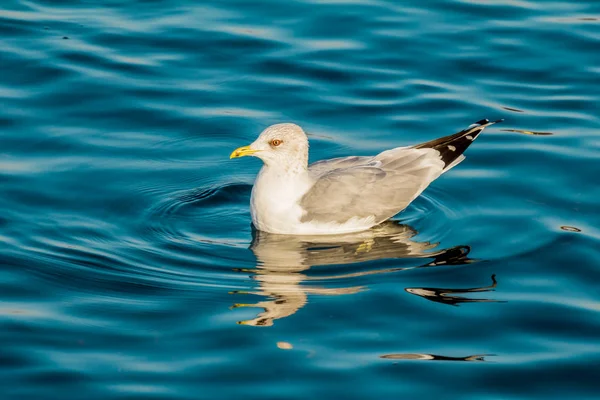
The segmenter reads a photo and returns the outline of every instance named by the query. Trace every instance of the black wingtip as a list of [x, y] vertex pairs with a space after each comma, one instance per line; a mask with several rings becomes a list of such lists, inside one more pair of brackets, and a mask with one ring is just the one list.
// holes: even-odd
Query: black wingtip
[[483, 119], [473, 124], [476, 125], [490, 125], [503, 122], [504, 120], [505, 119], [500, 119], [495, 121], [491, 121], [487, 119]]
[[485, 128], [496, 123], [504, 121], [502, 119], [491, 122], [489, 119], [482, 119], [456, 134], [440, 138], [417, 145], [416, 148], [431, 148], [439, 151], [440, 156], [446, 167], [453, 165], [452, 163], [459, 158]]

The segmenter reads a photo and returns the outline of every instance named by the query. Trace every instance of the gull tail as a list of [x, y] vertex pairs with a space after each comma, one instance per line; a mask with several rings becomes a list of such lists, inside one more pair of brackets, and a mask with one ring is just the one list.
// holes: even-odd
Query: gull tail
[[458, 164], [464, 159], [463, 153], [486, 127], [503, 121], [503, 119], [495, 121], [490, 121], [487, 119], [483, 119], [471, 125], [467, 128], [455, 134], [440, 138], [414, 146], [416, 148], [431, 148], [437, 150], [440, 154], [441, 159], [444, 161], [445, 165], [444, 171], [446, 171]]

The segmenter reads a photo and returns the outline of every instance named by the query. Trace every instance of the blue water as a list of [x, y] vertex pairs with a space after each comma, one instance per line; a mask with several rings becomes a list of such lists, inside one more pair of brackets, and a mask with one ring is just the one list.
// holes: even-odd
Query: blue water
[[[0, 18], [0, 399], [372, 399], [387, 398], [534, 399], [598, 398], [600, 356], [600, 184], [600, 3], [596, 1], [495, 1], [289, 0], [132, 1], [4, 0]], [[410, 145], [455, 132], [482, 118], [506, 119], [483, 134], [467, 152], [467, 160], [437, 181], [378, 236], [313, 241], [252, 232], [248, 202], [259, 159], [228, 160], [230, 151], [253, 140], [268, 124], [298, 122], [310, 135], [312, 161], [335, 156], [370, 154], [395, 146]]]

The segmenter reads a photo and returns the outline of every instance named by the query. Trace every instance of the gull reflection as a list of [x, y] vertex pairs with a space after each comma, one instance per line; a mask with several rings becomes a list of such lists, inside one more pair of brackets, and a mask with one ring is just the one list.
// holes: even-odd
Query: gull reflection
[[494, 291], [497, 285], [497, 282], [494, 275], [491, 276], [492, 284], [488, 286], [472, 288], [460, 289], [428, 288], [406, 288], [405, 290], [409, 293], [419, 296], [431, 301], [439, 303], [457, 306], [461, 303], [488, 302], [501, 302], [501, 301], [479, 298], [470, 298], [457, 295], [459, 294], [463, 294]]
[[[467, 264], [475, 261], [467, 257], [470, 250], [466, 245], [436, 251], [437, 243], [412, 241], [417, 232], [411, 227], [390, 221], [366, 231], [341, 235], [313, 236], [297, 236], [279, 235], [256, 231], [250, 248], [257, 258], [257, 267], [250, 269], [237, 269], [237, 271], [251, 274], [252, 279], [258, 281], [258, 291], [236, 291], [232, 294], [250, 294], [264, 296], [266, 300], [251, 304], [235, 304], [231, 308], [248, 307], [255, 307], [264, 309], [256, 318], [238, 322], [239, 324], [257, 326], [271, 326], [275, 320], [291, 316], [305, 305], [309, 294], [328, 295], [354, 294], [366, 288], [362, 286], [352, 286], [337, 288], [327, 288], [311, 285], [311, 281], [337, 280], [417, 268]], [[427, 258], [427, 262], [414, 266], [382, 269], [315, 277], [310, 277], [305, 274], [312, 266], [323, 266], [364, 262], [383, 259]]]
[[379, 357], [384, 359], [401, 360], [414, 360], [437, 361], [456, 361], [477, 362], [481, 362], [486, 361], [484, 357], [492, 355], [481, 354], [483, 355], [472, 355], [464, 357], [452, 357], [432, 354], [412, 353], [400, 353], [394, 354], [383, 355]]

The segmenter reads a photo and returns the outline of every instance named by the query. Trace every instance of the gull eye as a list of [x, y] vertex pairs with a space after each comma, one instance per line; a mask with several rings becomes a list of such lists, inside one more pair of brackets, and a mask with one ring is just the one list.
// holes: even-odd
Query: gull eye
[[278, 139], [274, 139], [269, 142], [272, 147], [276, 147], [282, 144], [283, 142], [282, 140]]

